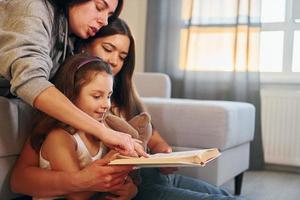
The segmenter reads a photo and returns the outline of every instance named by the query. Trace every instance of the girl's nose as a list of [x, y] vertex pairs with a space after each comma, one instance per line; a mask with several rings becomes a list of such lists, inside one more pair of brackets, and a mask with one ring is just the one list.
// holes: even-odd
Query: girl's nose
[[110, 108], [111, 104], [110, 100], [108, 97], [107, 99], [103, 101], [102, 105], [102, 109], [103, 108], [107, 110]]

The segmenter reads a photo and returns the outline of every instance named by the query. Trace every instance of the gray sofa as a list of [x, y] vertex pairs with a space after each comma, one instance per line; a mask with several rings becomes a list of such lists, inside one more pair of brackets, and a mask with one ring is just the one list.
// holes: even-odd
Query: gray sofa
[[[165, 139], [177, 150], [217, 147], [221, 150], [222, 154], [218, 159], [210, 163], [205, 168], [183, 168], [178, 172], [184, 174], [202, 179], [218, 186], [237, 176], [236, 180], [241, 180], [241, 174], [248, 169], [249, 163], [249, 143], [253, 139], [254, 125], [254, 116], [255, 110], [252, 104], [236, 102], [214, 101], [202, 101], [183, 99], [176, 99], [170, 98], [171, 92], [171, 83], [168, 75], [153, 73], [136, 73], [134, 76], [136, 86], [152, 117], [153, 123]], [[8, 99], [0, 96], [0, 199], [11, 199], [18, 196], [10, 191], [9, 186], [10, 173], [14, 163], [28, 135], [31, 122], [32, 108], [18, 99]]]
[[17, 197], [18, 195], [11, 192], [9, 185], [10, 175], [13, 165], [15, 162], [29, 133], [30, 124], [31, 124], [32, 113], [33, 109], [29, 105], [18, 99], [8, 99], [4, 97], [0, 96], [0, 199], [9, 199]]
[[255, 110], [254, 106], [248, 103], [223, 101], [210, 101], [170, 98], [171, 90], [171, 85], [169, 77], [165, 74], [153, 73], [136, 73], [134, 77], [137, 89], [148, 109], [152, 117], [152, 121], [154, 125], [175, 151], [184, 150], [189, 150], [201, 148], [218, 148], [222, 154], [219, 158], [209, 163], [203, 168], [180, 168], [179, 173], [198, 178], [219, 186], [223, 184], [231, 179], [235, 178], [235, 194], [240, 194], [243, 176], [243, 172], [247, 170], [249, 166], [249, 155], [250, 143], [253, 139], [255, 122]]

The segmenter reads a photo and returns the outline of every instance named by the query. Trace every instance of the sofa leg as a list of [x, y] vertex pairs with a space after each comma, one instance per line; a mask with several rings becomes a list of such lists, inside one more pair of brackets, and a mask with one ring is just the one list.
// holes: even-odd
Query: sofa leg
[[235, 176], [234, 180], [235, 180], [234, 184], [235, 186], [235, 195], [240, 195], [241, 193], [242, 184], [243, 178], [244, 173], [243, 172], [239, 174], [240, 175]]

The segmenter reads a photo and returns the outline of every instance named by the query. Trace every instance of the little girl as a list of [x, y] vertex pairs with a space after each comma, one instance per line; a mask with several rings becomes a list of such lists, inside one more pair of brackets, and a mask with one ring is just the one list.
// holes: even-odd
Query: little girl
[[[31, 144], [35, 150], [39, 151], [40, 161], [40, 167], [51, 170], [62, 171], [76, 172], [84, 168], [94, 161], [101, 158], [105, 152], [105, 148], [102, 142], [94, 136], [75, 129], [47, 115], [42, 115], [34, 127], [33, 134], [31, 138]], [[60, 69], [61, 70], [57, 77], [55, 77], [54, 82], [55, 86], [62, 92], [80, 109], [93, 118], [102, 123], [106, 114], [110, 107], [110, 98], [112, 94], [113, 82], [112, 72], [108, 64], [99, 58], [90, 56], [86, 54], [79, 54], [70, 57]], [[110, 190], [114, 191], [117, 190], [126, 194], [120, 194], [126, 196], [130, 199], [136, 195], [137, 189], [128, 175], [129, 170], [110, 178], [114, 180]], [[70, 199], [90, 199], [96, 192], [81, 192], [66, 195], [65, 198]], [[113, 152], [105, 156], [110, 158]]]

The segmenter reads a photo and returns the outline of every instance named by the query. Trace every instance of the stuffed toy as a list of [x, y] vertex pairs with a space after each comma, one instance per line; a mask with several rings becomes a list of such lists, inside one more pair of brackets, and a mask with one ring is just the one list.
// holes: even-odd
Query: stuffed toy
[[[147, 150], [147, 144], [152, 134], [152, 130], [151, 119], [149, 114], [145, 112], [142, 113], [134, 117], [127, 122], [127, 121], [115, 115], [108, 113], [105, 118], [103, 122], [107, 125], [106, 126], [114, 130], [126, 133], [131, 135], [132, 137], [141, 141], [145, 151]], [[141, 177], [139, 171], [134, 171], [129, 173], [130, 176], [135, 184], [138, 185], [141, 183]]]
[[146, 151], [147, 145], [147, 144], [152, 134], [152, 130], [151, 121], [150, 115], [146, 112], [142, 112], [142, 113], [134, 117], [127, 122], [126, 120], [115, 115], [108, 113], [105, 118], [104, 121], [106, 125], [107, 126], [112, 129], [118, 131], [126, 133], [131, 135], [132, 137], [133, 138], [138, 139], [142, 141], [142, 145]]

